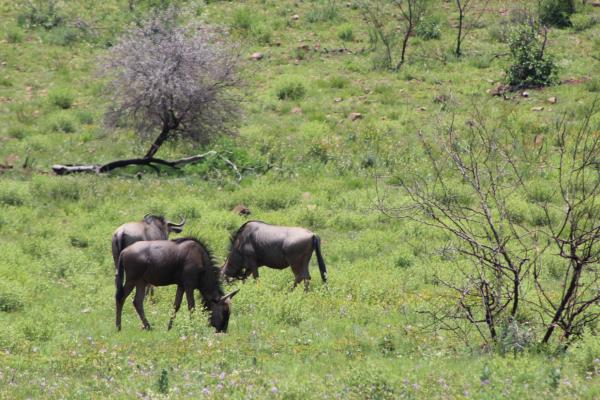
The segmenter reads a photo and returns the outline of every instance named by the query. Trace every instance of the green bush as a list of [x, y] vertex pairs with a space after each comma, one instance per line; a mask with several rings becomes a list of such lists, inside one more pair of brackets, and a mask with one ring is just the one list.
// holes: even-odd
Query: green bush
[[77, 112], [77, 118], [81, 124], [88, 125], [92, 124], [94, 122], [94, 118], [93, 114], [89, 111], [85, 111], [81, 110], [82, 111]]
[[509, 37], [509, 45], [511, 57], [511, 64], [506, 71], [508, 84], [514, 87], [519, 88], [548, 86], [554, 84], [557, 80], [557, 67], [552, 58], [545, 55], [542, 47], [543, 45], [537, 34], [530, 26], [523, 25], [513, 29]]
[[297, 81], [289, 81], [281, 84], [277, 89], [277, 98], [281, 100], [297, 100], [302, 99], [305, 95], [306, 90], [304, 86], [301, 82]]
[[539, 3], [539, 17], [542, 24], [555, 26], [558, 27], [566, 27], [571, 25], [570, 17], [575, 11], [575, 7], [574, 0], [541, 0]]
[[72, 93], [69, 89], [65, 88], [57, 88], [50, 91], [48, 96], [50, 103], [63, 109], [68, 109], [72, 106], [74, 101], [74, 97]]
[[13, 29], [9, 29], [6, 33], [6, 39], [8, 43], [13, 43], [13, 44], [17, 43], [21, 43], [23, 39], [23, 31], [17, 28], [11, 28]]
[[76, 128], [76, 124], [74, 120], [70, 116], [60, 114], [62, 115], [56, 115], [51, 118], [48, 123], [50, 130], [57, 132], [70, 133], [75, 132]]
[[77, 42], [81, 39], [81, 31], [76, 28], [65, 26], [59, 26], [46, 33], [44, 37], [45, 42], [49, 44], [60, 46], [69, 46]]
[[338, 28], [338, 36], [342, 41], [346, 42], [350, 42], [354, 40], [354, 36], [353, 32], [352, 25], [348, 24], [344, 24]]
[[596, 17], [590, 15], [582, 14], [574, 14], [570, 19], [572, 28], [577, 32], [580, 32], [588, 29], [594, 26], [598, 21]]
[[420, 21], [415, 30], [415, 35], [425, 40], [438, 39], [441, 37], [441, 31], [440, 26], [439, 19], [434, 17], [427, 17]]
[[586, 83], [586, 90], [590, 92], [600, 92], [600, 79], [599, 77], [595, 77]]
[[22, 294], [8, 286], [7, 284], [3, 284], [0, 287], [0, 312], [7, 312], [7, 313], [19, 311], [24, 308], [24, 304], [22, 298]]
[[327, 0], [326, 3], [320, 6], [312, 8], [309, 11], [306, 15], [306, 20], [311, 23], [331, 21], [338, 19], [338, 12], [337, 7], [334, 0]]
[[247, 31], [251, 30], [255, 23], [254, 12], [250, 9], [246, 7], [238, 9], [234, 12], [233, 17], [233, 21], [232, 25], [236, 28], [243, 31]]
[[25, 3], [24, 10], [17, 18], [19, 25], [29, 27], [41, 27], [49, 30], [65, 23], [65, 19], [59, 7], [59, 0], [32, 0]]

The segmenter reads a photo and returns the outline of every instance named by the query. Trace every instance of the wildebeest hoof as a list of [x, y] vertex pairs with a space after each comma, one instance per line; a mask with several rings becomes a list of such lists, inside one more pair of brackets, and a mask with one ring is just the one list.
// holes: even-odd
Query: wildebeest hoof
[[148, 331], [152, 330], [152, 327], [150, 325], [146, 325], [141, 328], [144, 330], [148, 330]]

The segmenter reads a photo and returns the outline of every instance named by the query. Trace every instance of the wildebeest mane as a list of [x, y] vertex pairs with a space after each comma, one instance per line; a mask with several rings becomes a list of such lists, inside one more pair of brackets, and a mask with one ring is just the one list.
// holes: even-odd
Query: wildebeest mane
[[249, 223], [254, 222], [262, 223], [263, 224], [268, 224], [264, 222], [256, 220], [252, 220], [246, 222], [239, 227], [234, 233], [230, 234], [230, 235], [229, 241], [230, 239], [229, 247], [229, 251], [230, 253], [233, 248], [233, 244], [234, 246], [235, 241], [239, 235], [245, 228]]
[[163, 223], [164, 225], [166, 222], [165, 218], [163, 215], [159, 215], [147, 214], [148, 215], [144, 216], [144, 222], [149, 223], [151, 223], [153, 220], [157, 220]]
[[206, 252], [209, 263], [207, 270], [206, 268], [205, 277], [209, 278], [211, 282], [217, 282], [218, 289], [220, 294], [224, 295], [220, 278], [220, 269], [216, 266], [217, 262], [210, 248], [204, 244], [202, 240], [198, 238], [194, 237], [185, 237], [181, 238], [178, 238], [170, 240], [178, 245], [187, 241], [192, 241], [196, 243]]

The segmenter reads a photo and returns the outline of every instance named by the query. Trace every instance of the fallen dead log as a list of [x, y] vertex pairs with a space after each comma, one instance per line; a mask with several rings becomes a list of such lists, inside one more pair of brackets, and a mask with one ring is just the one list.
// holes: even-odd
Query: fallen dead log
[[104, 164], [86, 165], [56, 164], [51, 167], [56, 175], [66, 175], [76, 173], [93, 173], [98, 174], [107, 173], [113, 170], [133, 165], [145, 165], [151, 167], [157, 171], [159, 165], [166, 166], [176, 169], [182, 166], [204, 160], [210, 156], [217, 156], [223, 160], [234, 172], [238, 181], [242, 180], [242, 176], [235, 164], [225, 157], [218, 154], [216, 151], [212, 150], [205, 153], [170, 161], [156, 158], [138, 158], [121, 160], [117, 160]]

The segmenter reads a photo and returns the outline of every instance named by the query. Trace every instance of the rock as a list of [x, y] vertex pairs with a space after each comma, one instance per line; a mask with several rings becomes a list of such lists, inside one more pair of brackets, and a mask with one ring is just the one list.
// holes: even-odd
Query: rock
[[509, 86], [508, 85], [500, 84], [493, 89], [488, 92], [493, 96], [502, 96], [509, 90]]
[[258, 52], [254, 53], [251, 56], [252, 59], [257, 61], [263, 59], [263, 57], [264, 57], [262, 53]]
[[522, 97], [528, 98], [529, 96], [529, 92], [525, 91], [524, 90], [521, 94]]
[[291, 17], [293, 21], [294, 20], [299, 20], [300, 18], [301, 17], [297, 14], [296, 14]]
[[535, 112], [543, 111], [544, 109], [544, 107], [538, 106], [539, 107], [535, 107], [531, 108], [531, 111], [537, 111]]
[[354, 112], [353, 112], [349, 114], [349, 118], [353, 121], [360, 119], [364, 118], [363, 117], [362, 113]]
[[302, 44], [297, 48], [300, 50], [308, 51], [310, 50], [310, 46], [307, 44]]
[[422, 111], [426, 111], [427, 109], [427, 108], [422, 106], [418, 108], [420, 109], [418, 110]]
[[557, 98], [553, 96], [553, 97], [548, 98], [547, 101], [551, 104], [556, 104], [557, 102]]
[[334, 102], [338, 103], [343, 101], [344, 100], [340, 97], [338, 97], [334, 99]]
[[302, 114], [302, 109], [300, 107], [296, 106], [291, 109], [291, 113], [296, 114]]

